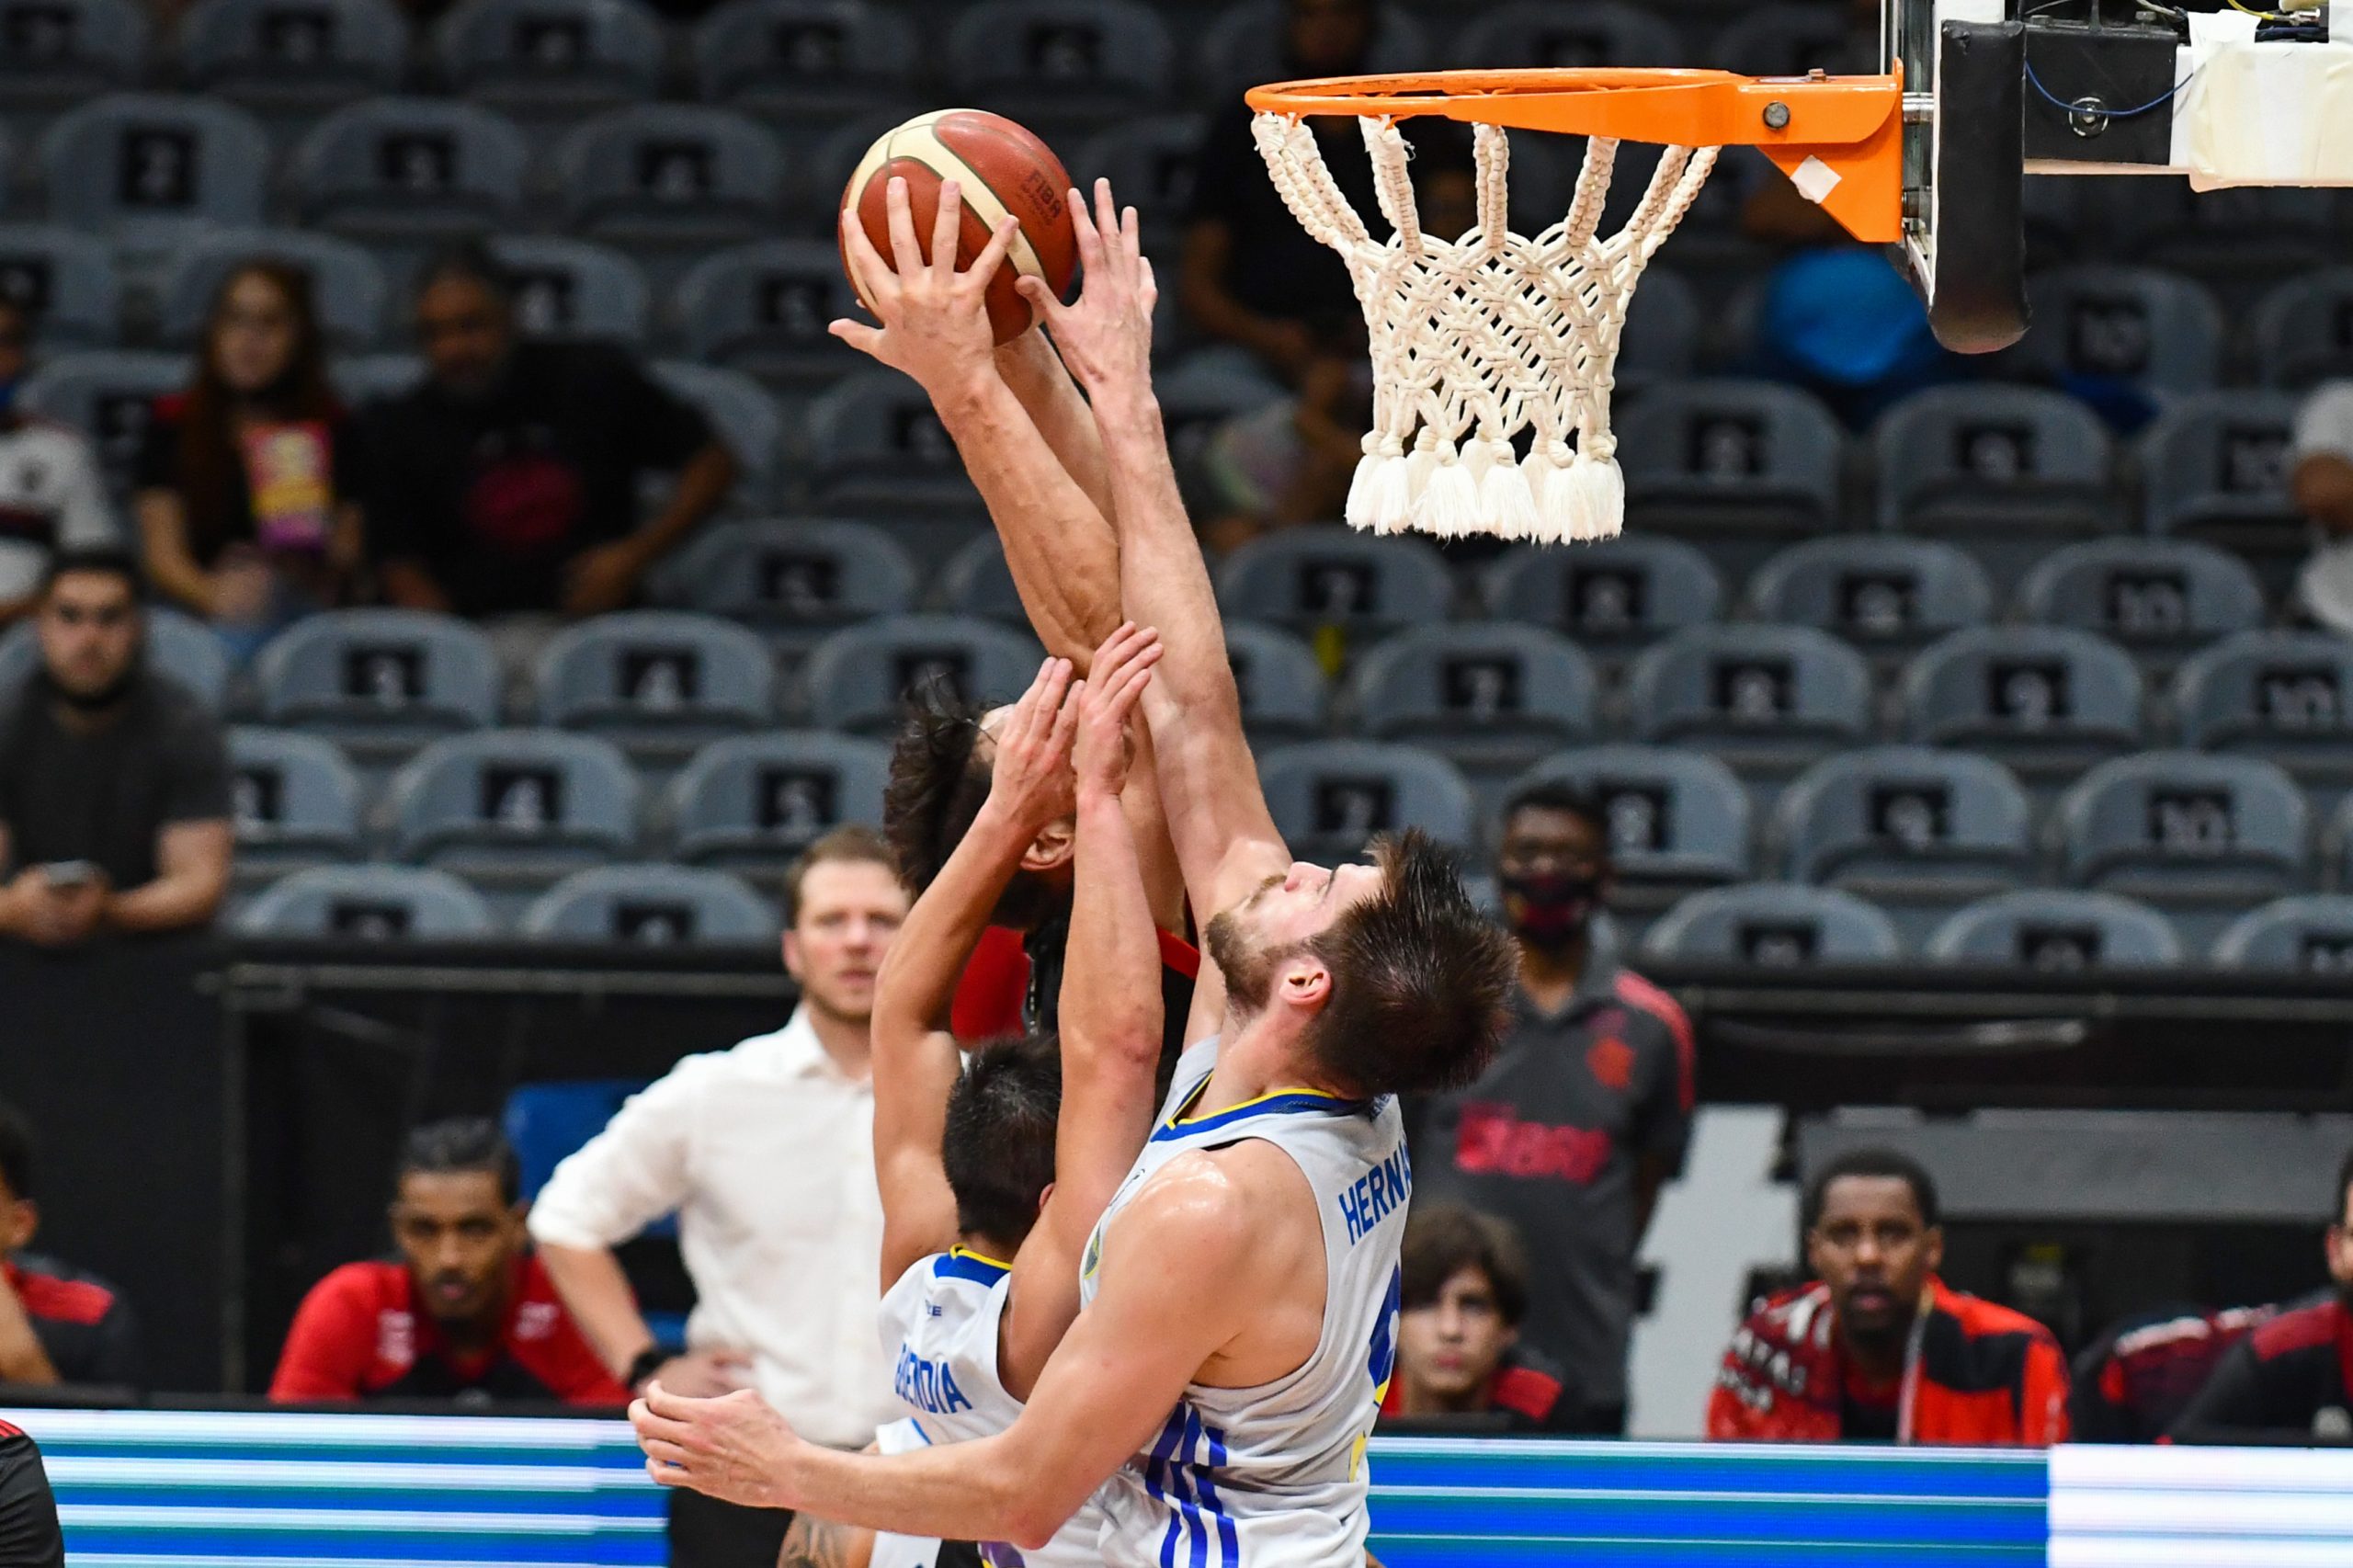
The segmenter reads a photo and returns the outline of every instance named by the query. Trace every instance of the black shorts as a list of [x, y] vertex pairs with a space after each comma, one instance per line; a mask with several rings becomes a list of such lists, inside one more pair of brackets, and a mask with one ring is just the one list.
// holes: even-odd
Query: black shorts
[[38, 1449], [29, 1437], [13, 1433], [0, 1437], [0, 1563], [12, 1568], [63, 1568], [64, 1557], [55, 1502]]

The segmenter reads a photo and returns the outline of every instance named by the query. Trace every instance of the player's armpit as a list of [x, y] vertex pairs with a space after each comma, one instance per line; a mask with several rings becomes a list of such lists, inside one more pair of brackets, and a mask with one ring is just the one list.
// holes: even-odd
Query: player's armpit
[[874, 1541], [873, 1531], [822, 1520], [804, 1513], [796, 1515], [784, 1540], [777, 1568], [869, 1568]]

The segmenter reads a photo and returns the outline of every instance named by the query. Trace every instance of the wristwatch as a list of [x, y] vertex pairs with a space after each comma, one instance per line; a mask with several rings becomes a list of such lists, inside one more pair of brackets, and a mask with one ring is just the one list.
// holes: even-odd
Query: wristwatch
[[626, 1387], [633, 1393], [641, 1391], [642, 1387], [672, 1357], [670, 1352], [659, 1345], [649, 1345], [636, 1356], [629, 1365], [622, 1380]]

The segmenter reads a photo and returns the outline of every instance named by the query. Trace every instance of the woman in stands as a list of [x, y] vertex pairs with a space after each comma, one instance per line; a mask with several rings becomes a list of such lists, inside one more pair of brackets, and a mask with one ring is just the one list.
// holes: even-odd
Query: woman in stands
[[308, 277], [284, 263], [258, 259], [239, 265], [223, 281], [208, 319], [197, 376], [188, 391], [157, 401], [147, 432], [137, 479], [136, 513], [152, 576], [165, 595], [210, 621], [240, 661], [283, 624], [346, 599], [363, 554], [357, 443], [352, 421], [331, 390]]

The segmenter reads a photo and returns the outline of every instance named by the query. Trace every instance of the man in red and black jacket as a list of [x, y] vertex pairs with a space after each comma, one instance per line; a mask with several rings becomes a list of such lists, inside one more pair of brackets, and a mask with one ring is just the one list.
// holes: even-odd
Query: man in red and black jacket
[[40, 1217], [33, 1195], [33, 1143], [28, 1121], [13, 1108], [0, 1101], [0, 1383], [34, 1386], [68, 1384], [133, 1388], [140, 1382], [140, 1345], [131, 1312], [118, 1292], [104, 1279], [26, 1250], [38, 1230]]
[[1943, 1252], [1937, 1192], [1925, 1169], [1899, 1153], [1858, 1150], [1830, 1162], [1806, 1188], [1802, 1217], [1809, 1261], [1820, 1282], [1774, 1297], [1748, 1316], [1727, 1349], [1707, 1414], [1710, 1438], [1821, 1442], [1853, 1440], [1941, 1445], [2043, 1447], [2068, 1437], [2068, 1368], [2051, 1332], [2023, 1314], [1949, 1289], [1936, 1275]]
[[56, 1504], [37, 1447], [30, 1437], [6, 1422], [0, 1421], [0, 1562], [14, 1568], [63, 1568], [64, 1559]]
[[1533, 1432], [1575, 1431], [1579, 1408], [1554, 1366], [1518, 1343], [1529, 1302], [1529, 1276], [1524, 1251], [1508, 1222], [1456, 1203], [1416, 1204], [1402, 1244], [1400, 1315], [1395, 1371], [1381, 1398], [1381, 1420], [1431, 1424], [1472, 1417], [1482, 1426]]
[[2322, 1293], [2290, 1303], [2233, 1346], [2171, 1429], [2173, 1439], [2186, 1441], [2353, 1439], [2353, 1154], [2349, 1154], [2338, 1173], [2325, 1254], [2332, 1285]]
[[2274, 1304], [2205, 1312], [2192, 1308], [2138, 1315], [2110, 1329], [2077, 1356], [2074, 1366], [2070, 1409], [2071, 1438], [2075, 1442], [2118, 1444], [2154, 1443], [2163, 1437], [2233, 1347], [2281, 1310]]
[[390, 1219], [402, 1260], [353, 1263], [337, 1268], [313, 1288], [297, 1312], [269, 1394], [281, 1403], [384, 1399], [553, 1402], [620, 1407], [630, 1398], [568, 1315], [537, 1257], [528, 1253], [516, 1157], [492, 1122], [475, 1119], [439, 1122], [414, 1131], [404, 1150]]

